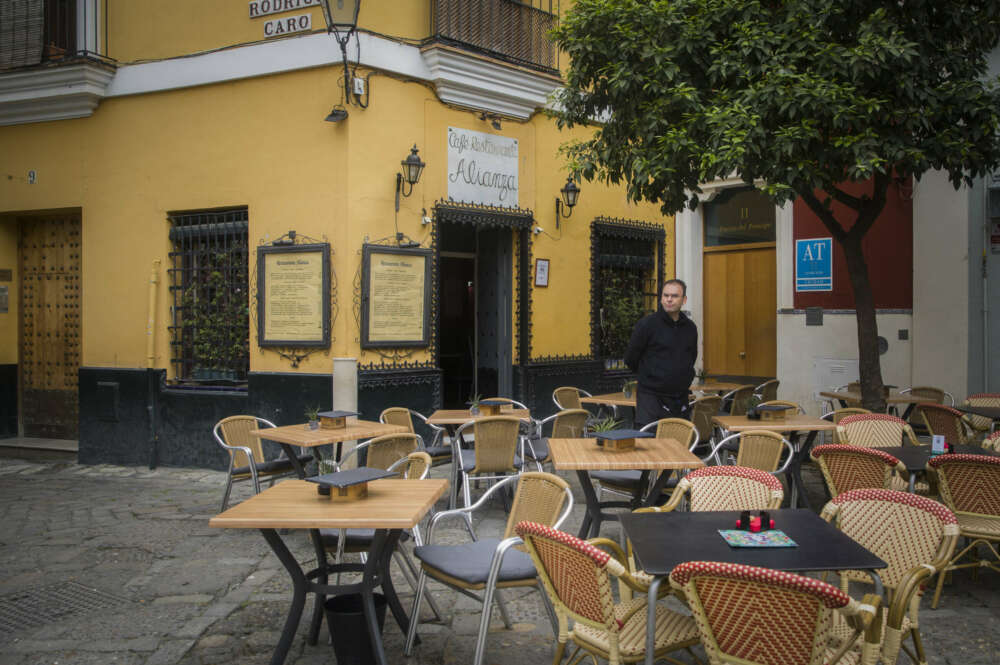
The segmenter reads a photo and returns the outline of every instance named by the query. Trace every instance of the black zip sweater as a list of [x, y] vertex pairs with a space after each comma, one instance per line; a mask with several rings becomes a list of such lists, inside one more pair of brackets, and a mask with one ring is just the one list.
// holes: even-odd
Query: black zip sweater
[[696, 324], [681, 312], [676, 322], [659, 306], [657, 312], [646, 316], [635, 325], [625, 356], [625, 362], [632, 371], [638, 373], [638, 385], [646, 390], [662, 395], [687, 395], [694, 377], [694, 365], [697, 359], [698, 334]]

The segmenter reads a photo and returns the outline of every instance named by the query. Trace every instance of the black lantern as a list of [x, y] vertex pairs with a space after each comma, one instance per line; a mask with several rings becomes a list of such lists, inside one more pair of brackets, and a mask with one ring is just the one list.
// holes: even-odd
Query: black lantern
[[[580, 193], [580, 189], [573, 180], [572, 176], [568, 176], [566, 184], [560, 191], [562, 198], [556, 198], [556, 224], [558, 229], [560, 218], [568, 218], [572, 215], [572, 210], [577, 203]], [[563, 207], [569, 210], [563, 215]]]
[[[360, 0], [322, 0], [322, 6], [327, 25], [328, 32], [332, 32], [340, 47], [342, 54], [345, 99], [347, 104], [351, 104], [351, 84], [347, 53], [347, 44], [356, 30], [360, 5]], [[325, 119], [328, 121], [337, 122], [347, 117], [346, 108], [341, 115], [336, 109]]]
[[405, 159], [401, 161], [402, 172], [396, 174], [395, 208], [398, 213], [399, 207], [400, 193], [407, 198], [412, 192], [412, 188], [419, 180], [423, 170], [426, 165], [419, 157], [417, 147], [415, 143], [409, 155]]

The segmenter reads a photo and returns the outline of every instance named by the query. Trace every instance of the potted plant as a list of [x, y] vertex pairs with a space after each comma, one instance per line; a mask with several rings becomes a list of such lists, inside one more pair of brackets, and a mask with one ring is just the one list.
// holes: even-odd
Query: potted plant
[[480, 408], [481, 394], [476, 394], [471, 396], [468, 403], [470, 407], [470, 414], [474, 416], [480, 415]]
[[305, 411], [305, 415], [308, 421], [308, 428], [314, 430], [318, 429], [320, 424], [319, 419], [319, 415], [320, 406], [308, 406]]
[[754, 394], [748, 399], [747, 406], [747, 418], [753, 420], [758, 420], [761, 418], [760, 414], [757, 410], [757, 407], [761, 404], [762, 400], [758, 395]]
[[631, 398], [635, 393], [637, 386], [637, 380], [628, 380], [623, 383], [622, 392], [626, 398]]
[[707, 373], [703, 366], [696, 369], [695, 374], [699, 385], [705, 385], [707, 377]]
[[[589, 427], [590, 432], [597, 434], [611, 431], [616, 429], [620, 423], [620, 421], [614, 419], [612, 416], [594, 421]], [[600, 437], [598, 437], [598, 446], [602, 445]]]

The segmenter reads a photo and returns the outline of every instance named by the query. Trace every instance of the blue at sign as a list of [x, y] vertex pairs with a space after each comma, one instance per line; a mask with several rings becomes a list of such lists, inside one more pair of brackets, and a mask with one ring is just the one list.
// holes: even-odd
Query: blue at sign
[[795, 290], [799, 292], [816, 291], [832, 291], [832, 238], [817, 238], [796, 240]]

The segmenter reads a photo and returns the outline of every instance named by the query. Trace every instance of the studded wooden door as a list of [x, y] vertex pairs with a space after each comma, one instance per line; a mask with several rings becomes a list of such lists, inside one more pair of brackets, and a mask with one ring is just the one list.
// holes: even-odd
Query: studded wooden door
[[19, 260], [21, 316], [20, 353], [21, 391], [21, 421], [24, 436], [64, 439], [78, 439], [78, 373], [80, 362], [80, 287], [81, 223], [78, 215], [27, 217], [19, 219]]

